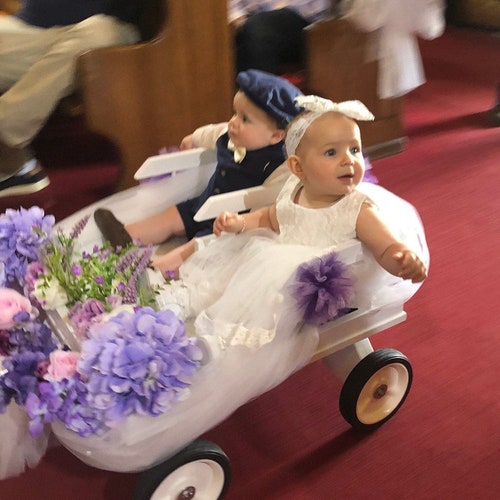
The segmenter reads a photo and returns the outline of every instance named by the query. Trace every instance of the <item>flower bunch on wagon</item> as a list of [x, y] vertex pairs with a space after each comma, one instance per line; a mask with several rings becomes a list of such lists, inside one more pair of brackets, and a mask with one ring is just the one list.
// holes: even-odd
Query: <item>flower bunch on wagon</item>
[[132, 414], [155, 416], [168, 412], [174, 403], [187, 396], [192, 377], [200, 365], [201, 353], [194, 338], [187, 336], [184, 322], [172, 309], [157, 310], [155, 296], [160, 292], [144, 285], [144, 277], [152, 252], [152, 248], [140, 248], [133, 244], [121, 249], [113, 249], [107, 245], [96, 246], [90, 251], [79, 250], [78, 239], [88, 221], [88, 217], [81, 219], [68, 235], [55, 227], [55, 219], [37, 206], [28, 209], [8, 210], [0, 216], [0, 413], [5, 412], [9, 404], [24, 406], [30, 418], [30, 431], [33, 437], [40, 435], [46, 424], [58, 421], [82, 436], [104, 433]]

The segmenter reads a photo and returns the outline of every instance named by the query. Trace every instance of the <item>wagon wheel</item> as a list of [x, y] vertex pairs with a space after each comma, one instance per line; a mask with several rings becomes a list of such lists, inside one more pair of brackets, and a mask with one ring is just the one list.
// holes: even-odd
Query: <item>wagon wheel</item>
[[342, 388], [339, 401], [341, 414], [355, 429], [370, 430], [376, 429], [392, 417], [402, 405], [410, 389], [412, 378], [412, 369], [409, 361], [402, 353], [393, 349], [385, 348], [374, 351], [360, 361], [350, 373]]
[[231, 477], [229, 459], [220, 447], [208, 441], [196, 440], [174, 456], [150, 469], [143, 472], [140, 477], [134, 493], [134, 500], [216, 500], [222, 498], [229, 485]]

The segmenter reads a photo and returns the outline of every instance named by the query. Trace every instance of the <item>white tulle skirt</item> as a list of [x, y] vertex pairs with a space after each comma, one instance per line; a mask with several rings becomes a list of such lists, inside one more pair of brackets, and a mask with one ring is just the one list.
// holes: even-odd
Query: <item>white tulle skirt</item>
[[[226, 234], [214, 240], [190, 258], [180, 269], [180, 276], [189, 291], [194, 322], [195, 334], [210, 343], [215, 351], [224, 349], [227, 345], [245, 345], [251, 348], [257, 348], [273, 340], [281, 329], [292, 330], [303, 321], [287, 286], [292, 279], [298, 267], [316, 257], [333, 252], [348, 266], [347, 276], [353, 281], [354, 297], [348, 306], [358, 309], [366, 309], [407, 301], [421, 286], [392, 275], [379, 266], [370, 252], [354, 239], [338, 247], [322, 247], [285, 243], [273, 231], [260, 229], [237, 235]], [[381, 215], [397, 238], [420, 255], [423, 261], [428, 264], [429, 256], [422, 225], [419, 216], [412, 205], [378, 185], [363, 183], [360, 189], [370, 197], [379, 208]]]
[[19, 407], [16, 403], [12, 402], [7, 408], [6, 412], [0, 415], [0, 480], [22, 474], [27, 467], [33, 468], [37, 465], [47, 450], [49, 434], [49, 429], [47, 429], [36, 439], [31, 438], [28, 427], [29, 422], [29, 418], [25, 410]]

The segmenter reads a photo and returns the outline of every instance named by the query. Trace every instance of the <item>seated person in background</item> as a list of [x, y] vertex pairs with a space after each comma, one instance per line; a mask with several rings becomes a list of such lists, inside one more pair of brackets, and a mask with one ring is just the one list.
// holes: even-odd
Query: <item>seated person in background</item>
[[93, 48], [135, 43], [140, 38], [136, 25], [140, 12], [141, 0], [21, 0], [19, 9], [12, 15], [0, 16], [0, 197], [37, 192], [49, 184], [48, 177], [27, 147], [45, 123], [60, 100], [73, 92], [76, 61], [80, 54]]
[[108, 209], [98, 209], [94, 214], [96, 223], [104, 237], [115, 247], [122, 247], [134, 241], [144, 244], [160, 244], [172, 236], [187, 236], [188, 242], [154, 261], [152, 265], [163, 272], [178, 268], [183, 261], [195, 251], [195, 244], [193, 238], [212, 233], [213, 221], [194, 222], [193, 217], [206, 200], [212, 195], [260, 185], [285, 161], [284, 139], [286, 126], [300, 111], [293, 100], [302, 93], [285, 79], [257, 70], [249, 70], [238, 74], [236, 81], [239, 87], [234, 98], [234, 116], [226, 123], [202, 127], [182, 140], [181, 149], [196, 147], [217, 147], [217, 167], [205, 190], [197, 197], [168, 208], [154, 216], [123, 226]]
[[236, 64], [238, 72], [251, 68], [259, 69], [275, 74], [282, 74], [287, 65], [293, 65], [302, 64], [304, 56], [304, 41], [303, 30], [308, 24], [321, 19], [329, 15], [331, 11], [331, 0], [228, 0], [228, 12], [229, 22], [235, 29]]

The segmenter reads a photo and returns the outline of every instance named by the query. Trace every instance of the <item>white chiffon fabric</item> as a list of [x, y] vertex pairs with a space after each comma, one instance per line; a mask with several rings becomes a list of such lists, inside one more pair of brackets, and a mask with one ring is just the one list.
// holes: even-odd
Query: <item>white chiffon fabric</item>
[[[309, 361], [317, 348], [319, 336], [317, 328], [304, 328], [293, 300], [287, 294], [285, 285], [299, 265], [317, 255], [341, 248], [352, 241], [357, 214], [363, 202], [368, 196], [388, 218], [390, 227], [428, 262], [428, 256], [424, 233], [417, 213], [411, 205], [376, 185], [362, 183], [356, 192], [328, 209], [304, 209], [291, 202], [299, 184], [295, 176], [290, 176], [277, 201], [277, 213], [281, 228], [279, 236], [267, 230], [223, 236], [193, 255], [181, 268], [180, 273], [189, 292], [193, 319], [187, 321], [188, 332], [199, 336], [206, 352], [204, 363], [194, 376], [189, 395], [174, 406], [170, 412], [158, 417], [131, 416], [102, 436], [81, 437], [55, 422], [51, 427], [58, 440], [85, 463], [98, 468], [120, 472], [134, 472], [146, 469], [167, 458], [204, 433], [224, 420], [242, 405], [279, 384]], [[356, 282], [356, 307], [379, 305], [395, 300], [402, 302], [414, 294], [418, 286], [385, 273], [368, 255], [352, 266]], [[43, 442], [33, 442], [27, 433], [26, 418], [19, 409], [11, 405], [6, 415], [0, 415], [1, 451], [1, 471], [5, 476], [24, 471], [24, 460], [33, 466], [44, 452]]]
[[373, 34], [371, 42], [372, 53], [371, 57], [379, 61], [378, 95], [382, 98], [387, 98], [401, 96], [421, 85], [426, 81], [418, 44], [417, 37], [430, 40], [441, 36], [445, 28], [445, 0], [345, 0], [342, 7], [345, 17], [350, 20], [361, 29]]
[[37, 439], [32, 439], [28, 429], [29, 419], [25, 410], [12, 402], [7, 408], [5, 413], [0, 415], [0, 480], [22, 474], [27, 467], [34, 468], [40, 461], [47, 449], [49, 436], [49, 431], [48, 427]]

